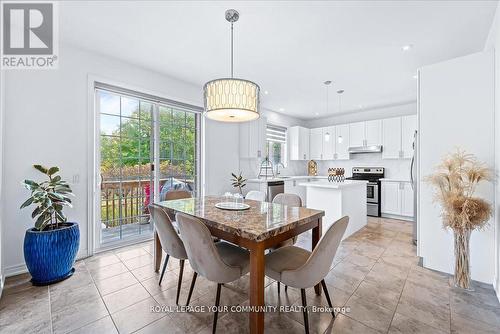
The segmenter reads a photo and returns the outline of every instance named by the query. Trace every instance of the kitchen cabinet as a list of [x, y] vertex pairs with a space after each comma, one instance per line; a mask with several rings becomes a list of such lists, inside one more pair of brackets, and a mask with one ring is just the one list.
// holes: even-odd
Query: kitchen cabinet
[[331, 126], [333, 127], [327, 127], [323, 128], [322, 134], [323, 145], [322, 160], [334, 160], [335, 158], [335, 142], [336, 134], [335, 127]]
[[309, 150], [310, 134], [310, 130], [307, 128], [299, 126], [294, 126], [287, 129], [289, 130], [287, 132], [288, 137], [289, 159], [292, 160], [309, 160], [310, 158]]
[[398, 216], [404, 219], [405, 217], [409, 218], [414, 216], [413, 207], [413, 197], [414, 199], [413, 189], [409, 181], [402, 181], [382, 180], [381, 185], [381, 215]]
[[386, 119], [382, 120], [382, 144], [383, 146], [382, 159], [411, 159], [413, 152], [413, 141], [414, 133], [417, 127], [417, 116], [415, 115], [406, 116]]
[[365, 146], [370, 146], [381, 145], [382, 141], [382, 120], [373, 120], [371, 121], [353, 123], [349, 124], [349, 132], [350, 146], [354, 147]]
[[335, 149], [334, 158], [337, 160], [348, 160], [350, 157], [348, 150], [350, 145], [349, 132], [349, 124], [343, 124], [335, 126], [335, 133], [336, 137], [334, 139]]
[[401, 117], [401, 134], [402, 138], [401, 143], [402, 157], [405, 159], [411, 159], [413, 155], [413, 149], [414, 135], [417, 128], [417, 115], [410, 115]]
[[310, 159], [315, 160], [322, 160], [323, 158], [323, 128], [314, 128], [310, 130]]
[[365, 134], [365, 122], [359, 122], [355, 123], [350, 123], [349, 126], [349, 138], [350, 146], [356, 147], [360, 146], [364, 146]]
[[287, 194], [293, 194], [297, 195], [301, 198], [302, 202], [302, 206], [306, 206], [306, 187], [302, 186], [298, 186], [299, 183], [310, 182], [310, 180], [308, 179], [295, 179], [291, 180], [285, 180], [284, 185], [284, 192]]
[[239, 126], [240, 157], [241, 158], [248, 159], [257, 158], [261, 158], [265, 157], [266, 153], [265, 147], [266, 145], [266, 126], [267, 122], [265, 117], [261, 117], [257, 120], [238, 124]]

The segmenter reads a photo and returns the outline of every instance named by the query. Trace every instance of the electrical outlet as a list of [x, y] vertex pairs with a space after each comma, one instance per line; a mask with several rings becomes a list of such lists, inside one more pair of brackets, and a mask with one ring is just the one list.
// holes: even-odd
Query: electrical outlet
[[72, 183], [74, 184], [78, 184], [80, 180], [80, 175], [78, 174], [74, 174], [72, 177]]

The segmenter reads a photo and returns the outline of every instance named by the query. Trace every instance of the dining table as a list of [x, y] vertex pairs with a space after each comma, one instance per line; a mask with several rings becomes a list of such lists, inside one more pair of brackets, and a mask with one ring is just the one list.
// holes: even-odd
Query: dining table
[[[224, 196], [201, 196], [191, 198], [157, 202], [167, 213], [173, 219], [176, 213], [180, 212], [197, 218], [207, 226], [213, 236], [232, 243], [248, 250], [250, 255], [249, 300], [252, 311], [249, 314], [249, 328], [251, 334], [264, 333], [264, 308], [265, 251], [283, 242], [309, 230], [312, 230], [312, 250], [320, 240], [322, 232], [322, 219], [324, 211], [311, 209], [304, 207], [293, 207], [274, 203], [246, 200], [242, 201], [249, 206], [244, 210], [226, 210], [215, 207], [219, 203], [228, 202], [228, 198]], [[154, 232], [154, 257], [155, 271], [159, 270], [161, 262], [162, 250], [158, 235]], [[315, 291], [318, 296], [321, 292], [319, 283], [314, 287]]]

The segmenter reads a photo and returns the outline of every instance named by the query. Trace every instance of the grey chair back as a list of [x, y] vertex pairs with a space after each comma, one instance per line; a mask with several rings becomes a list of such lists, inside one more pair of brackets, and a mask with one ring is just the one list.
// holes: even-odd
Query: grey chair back
[[254, 190], [250, 191], [246, 194], [245, 199], [259, 201], [264, 202], [266, 197], [265, 193], [261, 191], [257, 191]]
[[304, 265], [294, 270], [286, 270], [282, 272], [282, 277], [284, 282], [294, 282], [293, 286], [300, 288], [308, 288], [313, 286], [320, 282], [328, 274], [335, 255], [349, 222], [349, 217], [345, 216], [337, 221], [328, 229], [319, 242]]
[[280, 204], [292, 207], [301, 207], [302, 205], [302, 201], [300, 197], [298, 195], [294, 194], [281, 193], [277, 195], [276, 195], [272, 201], [273, 203]]
[[241, 268], [236, 266], [230, 266], [223, 262], [213, 241], [209, 230], [202, 221], [196, 218], [182, 213], [176, 213], [176, 219], [183, 239], [190, 264], [195, 271], [207, 279], [214, 282], [223, 283], [230, 282], [240, 277], [241, 273]]
[[183, 242], [179, 236], [166, 212], [159, 206], [154, 204], [150, 204], [149, 209], [153, 220], [155, 224], [155, 226], [162, 248], [166, 253], [175, 258], [183, 260], [183, 259], [187, 259], [187, 254]]

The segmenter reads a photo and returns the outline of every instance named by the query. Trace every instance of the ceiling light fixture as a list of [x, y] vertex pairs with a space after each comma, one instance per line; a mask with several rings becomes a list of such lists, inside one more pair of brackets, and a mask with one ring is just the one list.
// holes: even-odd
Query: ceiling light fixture
[[413, 74], [413, 79], [417, 79], [418, 77], [418, 76], [416, 73], [414, 76]]
[[268, 95], [268, 91], [266, 89], [264, 92], [265, 95]]
[[280, 113], [281, 112], [285, 111], [285, 109], [283, 108], [279, 108]]
[[204, 94], [205, 116], [210, 119], [225, 122], [244, 122], [254, 120], [260, 117], [259, 110], [259, 99], [260, 87], [255, 83], [249, 80], [234, 78], [233, 71], [233, 24], [239, 20], [239, 14], [235, 9], [230, 9], [225, 12], [225, 19], [231, 23], [231, 77], [216, 79], [208, 82], [203, 86]]
[[[344, 92], [344, 90], [337, 90], [337, 93], [339, 97], [339, 113], [340, 113], [342, 109], [341, 108], [341, 96]], [[343, 142], [343, 138], [340, 134], [337, 139], [337, 141], [339, 144]]]
[[414, 47], [413, 46], [412, 44], [407, 44], [409, 45], [405, 45], [401, 47], [402, 51], [406, 51], [405, 52], [410, 50]]
[[[329, 103], [328, 88], [332, 81], [328, 80], [324, 82], [324, 84], [326, 88], [326, 113], [328, 116], [329, 108]], [[327, 142], [329, 142], [330, 138], [330, 133], [327, 131], [324, 136], [324, 140]]]

